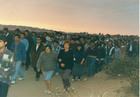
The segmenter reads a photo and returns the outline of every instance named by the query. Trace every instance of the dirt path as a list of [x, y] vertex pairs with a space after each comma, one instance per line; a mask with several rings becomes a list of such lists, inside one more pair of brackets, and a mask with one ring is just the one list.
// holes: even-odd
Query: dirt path
[[[103, 72], [101, 72], [85, 81], [84, 80], [71, 82], [72, 86], [72, 90], [71, 92], [67, 94], [68, 93], [63, 93], [63, 87], [60, 75], [56, 76], [56, 75], [53, 76], [52, 87], [52, 91], [53, 91], [52, 95], [45, 94], [44, 92], [46, 88], [43, 78], [43, 76], [42, 75], [39, 81], [35, 81], [35, 74], [32, 68], [28, 68], [30, 69], [27, 71], [23, 71], [25, 76], [25, 79], [22, 81], [17, 81], [17, 83], [16, 84], [11, 86], [9, 90], [8, 97], [124, 97], [125, 95], [125, 93], [123, 87], [125, 87], [129, 85], [127, 81], [122, 80], [118, 79], [108, 79], [107, 75]], [[126, 97], [133, 97], [135, 96], [130, 95]], [[82, 80], [84, 78], [83, 76]]]

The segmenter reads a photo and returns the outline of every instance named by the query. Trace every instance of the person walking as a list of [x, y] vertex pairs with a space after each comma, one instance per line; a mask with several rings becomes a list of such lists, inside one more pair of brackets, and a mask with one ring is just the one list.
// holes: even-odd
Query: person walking
[[46, 84], [47, 90], [45, 90], [45, 93], [51, 94], [51, 87], [52, 77], [56, 69], [56, 67], [57, 55], [58, 54], [53, 51], [52, 50], [50, 46], [48, 44], [45, 49], [46, 50], [42, 52], [39, 57], [37, 64], [37, 69], [39, 73], [41, 69], [43, 72], [44, 77]]
[[23, 80], [24, 79], [24, 75], [22, 71], [21, 65], [23, 64], [21, 63], [25, 64], [26, 62], [26, 53], [24, 44], [20, 41], [20, 37], [17, 33], [14, 37], [14, 41], [15, 40], [11, 45], [11, 49], [10, 50], [14, 53], [15, 63], [15, 72], [12, 78], [12, 79], [11, 83], [14, 84], [16, 83], [16, 80], [19, 73], [20, 77], [18, 80]]
[[85, 58], [86, 56], [81, 44], [79, 44], [78, 46], [77, 44], [77, 49], [74, 53], [74, 64], [73, 68], [72, 73], [73, 78], [72, 81], [75, 81], [75, 78], [78, 77], [78, 81], [80, 81], [82, 75], [84, 70], [84, 64]]
[[36, 39], [36, 43], [33, 47], [31, 53], [31, 64], [33, 68], [36, 73], [36, 78], [35, 76], [36, 81], [38, 81], [40, 77], [41, 71], [39, 73], [37, 70], [37, 62], [42, 51], [43, 52], [45, 49], [45, 47], [42, 42], [40, 37], [38, 36]]
[[14, 59], [14, 54], [7, 49], [6, 46], [7, 43], [6, 36], [2, 35], [0, 35], [0, 97], [7, 97], [8, 91], [10, 85], [11, 79], [10, 79], [12, 76], [14, 72], [14, 64], [15, 66]]
[[88, 77], [90, 77], [90, 76], [95, 74], [95, 64], [97, 56], [97, 49], [95, 45], [95, 42], [93, 41], [91, 41], [90, 46], [87, 50], [86, 54], [90, 62], [89, 68], [88, 71]]
[[67, 42], [65, 42], [64, 45], [64, 49], [62, 49], [58, 55], [59, 67], [60, 74], [62, 78], [64, 89], [65, 91], [69, 91], [71, 85], [70, 80], [69, 82], [71, 72], [73, 67], [73, 53], [71, 49], [70, 51], [70, 44]]

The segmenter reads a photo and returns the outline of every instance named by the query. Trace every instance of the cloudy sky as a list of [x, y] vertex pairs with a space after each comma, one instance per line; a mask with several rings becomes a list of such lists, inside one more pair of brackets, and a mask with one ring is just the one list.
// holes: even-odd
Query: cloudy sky
[[98, 33], [100, 32], [106, 34], [106, 33], [115, 34], [126, 34], [131, 35], [133, 34], [138, 35], [139, 31], [139, 0], [0, 0], [1, 5], [0, 6], [0, 24], [17, 25], [29, 26], [43, 28], [55, 30], [59, 31], [74, 32], [81, 32]]

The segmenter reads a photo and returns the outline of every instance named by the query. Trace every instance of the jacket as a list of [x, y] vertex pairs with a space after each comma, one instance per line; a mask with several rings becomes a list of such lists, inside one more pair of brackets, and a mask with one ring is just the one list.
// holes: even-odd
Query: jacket
[[36, 43], [33, 47], [31, 53], [31, 64], [34, 68], [35, 66], [36, 68], [37, 62], [41, 53], [42, 52], [45, 50], [45, 46], [41, 43], [36, 51]]
[[[16, 49], [15, 47], [15, 40], [11, 45], [11, 49], [10, 50], [14, 53], [15, 53], [14, 58], [15, 56], [15, 61], [26, 61], [26, 54], [25, 47], [23, 43], [22, 44], [20, 40], [17, 46], [17, 47]], [[16, 52], [15, 52], [15, 48], [16, 50]]]
[[14, 56], [12, 52], [10, 52], [6, 47], [5, 50], [2, 52], [0, 52], [0, 81], [7, 84], [10, 84], [11, 78], [14, 72], [14, 68], [15, 70], [14, 65], [15, 67]]
[[[58, 59], [62, 59], [62, 62], [59, 62], [59, 68], [63, 70], [69, 69], [72, 70], [73, 66], [73, 54], [72, 50], [70, 50], [67, 52], [66, 52], [63, 50], [65, 49], [61, 50], [58, 56]], [[65, 64], [65, 66], [63, 67], [61, 67], [61, 63]]]

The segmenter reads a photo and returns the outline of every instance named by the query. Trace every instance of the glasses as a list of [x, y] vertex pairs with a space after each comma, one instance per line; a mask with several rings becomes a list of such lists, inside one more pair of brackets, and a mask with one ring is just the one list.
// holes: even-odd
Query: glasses
[[38, 40], [42, 40], [40, 39], [35, 39]]

